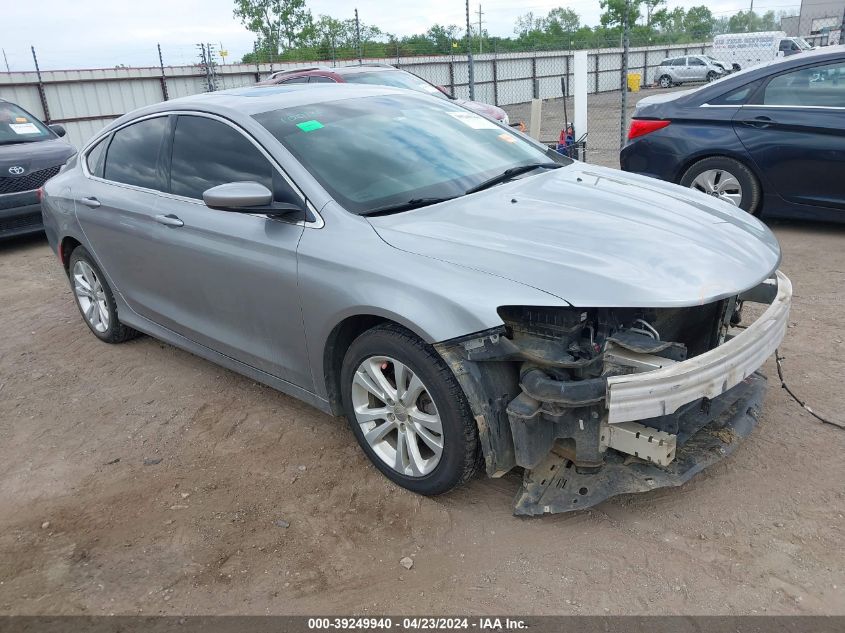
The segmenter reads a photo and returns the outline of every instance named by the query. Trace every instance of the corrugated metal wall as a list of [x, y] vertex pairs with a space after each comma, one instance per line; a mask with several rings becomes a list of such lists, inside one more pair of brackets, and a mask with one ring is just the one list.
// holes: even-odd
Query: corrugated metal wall
[[[124, 68], [41, 72], [40, 84], [36, 72], [0, 73], [0, 98], [17, 103], [44, 121], [63, 124], [68, 132], [68, 140], [78, 148], [111, 120], [136, 108], [162, 101], [204, 92], [208, 89], [204, 70], [196, 66], [170, 66], [163, 69], [157, 68]], [[562, 96], [560, 78], [571, 72], [573, 53], [566, 51], [484, 54], [475, 57], [476, 100], [503, 105], [526, 102], [534, 97], [549, 98]], [[468, 63], [463, 56], [427, 56], [371, 60], [366, 61], [391, 63], [451, 90], [456, 97], [469, 98]], [[602, 49], [588, 52], [590, 73], [589, 92], [618, 90], [621, 59], [621, 49]], [[665, 56], [701, 53], [710, 49], [708, 43], [667, 47], [632, 48], [629, 65], [631, 72], [644, 72], [646, 82], [653, 80], [653, 70]], [[235, 64], [216, 67], [217, 89], [226, 89], [249, 85], [273, 71], [306, 65], [302, 63], [253, 65]], [[338, 65], [356, 63], [349, 60]]]

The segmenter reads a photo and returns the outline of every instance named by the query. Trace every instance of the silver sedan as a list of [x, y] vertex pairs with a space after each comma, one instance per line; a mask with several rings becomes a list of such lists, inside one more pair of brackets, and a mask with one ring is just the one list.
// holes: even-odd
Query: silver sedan
[[[84, 321], [99, 340], [117, 344], [144, 332], [294, 396], [330, 414], [345, 416], [363, 450], [381, 472], [399, 485], [422, 494], [440, 494], [468, 480], [480, 465], [493, 477], [520, 466], [526, 474], [515, 512], [527, 514], [581, 509], [615, 494], [680, 484], [733, 449], [757, 422], [765, 379], [756, 372], [785, 332], [791, 290], [788, 279], [777, 271], [781, 252], [771, 232], [757, 220], [723, 201], [675, 185], [571, 161], [511, 129], [442, 99], [392, 88], [318, 85], [248, 88], [169, 101], [128, 114], [104, 129], [44, 187], [43, 208], [47, 236], [65, 270]], [[757, 318], [738, 330], [744, 303], [765, 303]]]

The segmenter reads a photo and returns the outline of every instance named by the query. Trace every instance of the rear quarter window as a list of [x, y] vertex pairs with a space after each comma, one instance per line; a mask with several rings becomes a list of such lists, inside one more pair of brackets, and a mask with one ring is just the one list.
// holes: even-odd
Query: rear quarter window
[[731, 90], [708, 101], [708, 105], [728, 105], [739, 106], [747, 103], [751, 96], [755, 93], [761, 82], [756, 81]]
[[98, 142], [93, 148], [88, 151], [85, 158], [87, 167], [90, 174], [99, 177], [103, 177], [104, 159], [105, 150], [108, 145], [109, 136]]

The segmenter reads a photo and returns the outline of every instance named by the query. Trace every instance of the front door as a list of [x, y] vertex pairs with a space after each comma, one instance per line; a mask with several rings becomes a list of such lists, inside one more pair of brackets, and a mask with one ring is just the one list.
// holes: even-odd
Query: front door
[[147, 317], [196, 342], [309, 390], [314, 387], [306, 359], [305, 340], [297, 286], [296, 248], [304, 229], [301, 222], [279, 220], [260, 215], [208, 209], [202, 201], [202, 193], [208, 188], [230, 182], [257, 181], [276, 191], [284, 181], [266, 155], [241, 131], [219, 119], [202, 116], [180, 115], [175, 122], [169, 174], [169, 192], [157, 209], [158, 230], [151, 241], [147, 276], [150, 284], [157, 283], [156, 303], [145, 307]]

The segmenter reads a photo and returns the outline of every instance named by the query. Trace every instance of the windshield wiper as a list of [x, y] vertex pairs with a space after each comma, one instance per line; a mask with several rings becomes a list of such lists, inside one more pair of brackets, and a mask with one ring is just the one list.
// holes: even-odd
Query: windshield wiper
[[395, 204], [375, 208], [359, 214], [365, 216], [370, 216], [383, 215], [410, 210], [454, 199], [454, 197], [426, 197], [422, 198], [413, 198], [407, 201]]
[[490, 187], [507, 181], [517, 176], [539, 168], [550, 169], [554, 169], [562, 167], [564, 165], [553, 162], [543, 162], [541, 163], [533, 163], [514, 167], [507, 169], [500, 174], [482, 182], [466, 191], [465, 194], [471, 194], [486, 189]]

